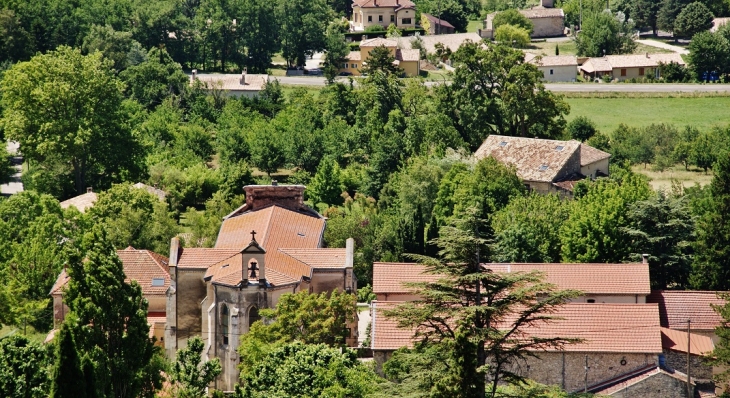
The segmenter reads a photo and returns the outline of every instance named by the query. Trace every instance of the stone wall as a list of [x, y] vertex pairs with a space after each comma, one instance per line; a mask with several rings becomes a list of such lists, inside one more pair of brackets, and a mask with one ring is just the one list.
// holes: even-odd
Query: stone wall
[[201, 335], [202, 329], [201, 309], [200, 304], [206, 296], [206, 288], [203, 278], [206, 269], [181, 269], [177, 267], [170, 267], [171, 277], [171, 288], [167, 300], [167, 327], [165, 340], [168, 358], [173, 358], [178, 349], [186, 346], [188, 338]]
[[531, 37], [534, 38], [549, 37], [562, 36], [564, 33], [564, 18], [560, 17], [546, 17], [544, 18], [536, 18], [530, 19], [534, 27]]
[[[614, 392], [611, 396], [618, 398], [633, 398], [637, 397], [646, 398], [687, 398], [687, 391], [685, 382], [678, 378], [663, 372], [660, 372], [647, 378], [637, 383]], [[690, 394], [694, 396], [693, 387]]]
[[600, 161], [589, 164], [581, 167], [581, 174], [591, 178], [596, 178], [596, 172], [599, 171], [606, 175], [610, 174], [609, 173], [609, 157]]
[[[515, 365], [515, 371], [521, 375], [547, 385], [556, 385], [570, 392], [581, 390], [586, 386], [586, 373], [588, 386], [596, 384], [622, 375], [647, 365], [657, 363], [657, 356], [652, 354], [591, 353], [569, 352], [545, 352], [539, 354], [539, 358], [530, 358]], [[585, 370], [586, 356], [588, 361], [588, 371]]]
[[[694, 355], [690, 355], [690, 375], [692, 379], [707, 380], [712, 378], [713, 371], [712, 366], [705, 364], [699, 356]], [[665, 349], [664, 351], [665, 367], [671, 370], [676, 370], [683, 373], [686, 373], [687, 361], [687, 354], [685, 353]]]

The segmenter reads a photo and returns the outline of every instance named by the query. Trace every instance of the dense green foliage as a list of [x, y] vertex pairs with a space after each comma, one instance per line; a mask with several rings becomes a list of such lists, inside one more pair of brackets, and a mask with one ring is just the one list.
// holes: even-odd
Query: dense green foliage
[[697, 33], [709, 30], [712, 26], [714, 17], [711, 11], [701, 2], [693, 2], [686, 6], [682, 10], [678, 15], [674, 23], [674, 34], [679, 36], [688, 37], [692, 37]]
[[627, 20], [623, 14], [615, 15], [609, 12], [602, 11], [583, 15], [583, 23], [581, 32], [575, 39], [578, 56], [599, 57], [604, 55], [619, 54], [630, 54], [637, 45], [633, 40], [633, 25], [631, 20]]
[[522, 28], [528, 33], [528, 37], [533, 33], [534, 27], [531, 21], [528, 19], [517, 10], [515, 9], [511, 9], [499, 13], [495, 16], [492, 23], [493, 29], [497, 30], [500, 26], [505, 25], [510, 25]]
[[176, 360], [172, 366], [170, 374], [171, 381], [175, 392], [175, 397], [184, 398], [202, 398], [207, 397], [207, 386], [222, 372], [220, 360], [217, 358], [201, 363], [204, 344], [202, 339], [196, 336], [187, 341], [187, 347], [179, 350], [176, 356]]
[[16, 335], [0, 339], [0, 396], [11, 398], [40, 398], [47, 397], [49, 362], [49, 353], [48, 348], [32, 342], [25, 337]]

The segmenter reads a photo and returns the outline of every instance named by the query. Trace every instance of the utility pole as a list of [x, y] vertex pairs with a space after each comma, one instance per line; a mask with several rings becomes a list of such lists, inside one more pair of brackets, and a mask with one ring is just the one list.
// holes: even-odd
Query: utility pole
[[438, 35], [440, 34], [441, 20], [441, 0], [439, 0], [438, 3], [438, 23], [435, 30], [437, 36]]
[[691, 333], [690, 335], [691, 329], [691, 321], [689, 318], [687, 321], [687, 363], [686, 367], [687, 383], [687, 397], [691, 397], [690, 372], [690, 353]]

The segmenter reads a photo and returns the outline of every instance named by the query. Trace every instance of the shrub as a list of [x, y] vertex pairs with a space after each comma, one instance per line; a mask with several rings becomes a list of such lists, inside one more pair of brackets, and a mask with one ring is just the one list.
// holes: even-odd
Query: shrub
[[520, 27], [512, 25], [503, 25], [495, 30], [495, 38], [496, 40], [505, 44], [520, 48], [526, 47], [530, 42], [529, 34], [528, 31]]
[[532, 34], [534, 29], [533, 23], [516, 9], [511, 9], [498, 13], [494, 18], [493, 23], [493, 27], [495, 31], [500, 27], [506, 25], [510, 25], [523, 28], [528, 32], [528, 36]]

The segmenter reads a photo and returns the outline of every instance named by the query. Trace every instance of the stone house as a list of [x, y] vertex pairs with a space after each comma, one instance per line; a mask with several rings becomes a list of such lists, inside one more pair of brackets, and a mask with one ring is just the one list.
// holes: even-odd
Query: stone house
[[421, 25], [424, 29], [428, 35], [432, 35], [451, 34], [455, 33], [455, 27], [447, 21], [445, 20], [426, 13], [421, 13]]
[[354, 32], [363, 31], [368, 27], [374, 25], [379, 25], [386, 29], [392, 23], [400, 29], [415, 28], [417, 23], [416, 18], [416, 4], [409, 0], [354, 0], [352, 4], [352, 17], [350, 21], [350, 30]]
[[543, 74], [543, 80], [547, 82], [575, 82], [578, 69], [578, 64], [577, 57], [569, 55], [559, 56], [536, 56], [531, 53], [525, 53], [525, 61], [534, 64]]
[[573, 188], [576, 183], [586, 178], [594, 179], [598, 177], [608, 175], [610, 154], [599, 150], [574, 140], [566, 141], [526, 138], [494, 135], [490, 135], [478, 149], [475, 153], [477, 160], [490, 156], [507, 165], [514, 166], [518, 175], [529, 189], [541, 193], [558, 193], [562, 195], [572, 195]]
[[[570, 392], [590, 392], [619, 397], [687, 397], [686, 374], [681, 373], [680, 358], [686, 359], [686, 333], [660, 328], [660, 305], [654, 302], [647, 303], [650, 290], [648, 262], [639, 264], [483, 264], [494, 272], [522, 272], [537, 270], [543, 272], [546, 282], [554, 284], [559, 288], [582, 290], [584, 294], [568, 303], [553, 314], [556, 319], [549, 323], [531, 325], [525, 330], [528, 335], [536, 337], [573, 337], [583, 339], [577, 344], [568, 345], [564, 349], [533, 352], [536, 356], [512, 364], [512, 370], [518, 374], [544, 384], [557, 385]], [[384, 312], [404, 302], [420, 298], [406, 283], [436, 281], [440, 276], [425, 273], [423, 265], [395, 263], [375, 263], [373, 271], [373, 291], [378, 298], [371, 304], [371, 346], [376, 365], [381, 366], [396, 349], [414, 344], [413, 331], [398, 328], [395, 320], [385, 317]], [[699, 354], [711, 351], [711, 342], [709, 338], [693, 334], [690, 349], [692, 357], [692, 390], [713, 371], [699, 361]]]
[[269, 80], [269, 74], [248, 74], [245, 67], [241, 74], [200, 74], [194, 69], [191, 74], [190, 79], [190, 85], [200, 82], [209, 90], [217, 89], [222, 90], [232, 97], [240, 97], [253, 98], [259, 95]]
[[[533, 23], [533, 32], [530, 38], [539, 38], [563, 36], [565, 33], [565, 16], [563, 10], [553, 8], [553, 0], [541, 0], [541, 5], [532, 8], [518, 11]], [[486, 38], [493, 39], [495, 31], [493, 24], [493, 20], [497, 14], [496, 12], [488, 15], [483, 24], [483, 28], [480, 32], [481, 37]]]
[[[148, 322], [150, 326], [150, 337], [155, 337], [158, 345], [162, 346], [164, 341], [166, 302], [166, 292], [170, 285], [170, 276], [168, 272], [169, 260], [165, 257], [148, 250], [138, 250], [131, 247], [121, 250], [116, 250], [117, 254], [122, 263], [127, 282], [136, 281], [140, 286], [144, 297], [148, 302]], [[59, 275], [50, 292], [53, 301], [54, 327], [55, 331], [59, 328], [69, 310], [67, 306], [63, 301], [64, 288], [70, 280], [65, 268]]]
[[385, 47], [395, 59], [394, 64], [402, 69], [405, 75], [409, 77], [418, 76], [420, 72], [420, 54], [418, 50], [410, 49], [402, 49], [398, 48], [398, 42], [394, 40], [378, 38], [363, 40], [360, 44], [358, 51], [351, 51], [347, 57], [346, 61], [341, 65], [339, 72], [347, 72], [357, 76], [361, 75], [361, 71], [364, 64], [366, 64], [371, 51], [377, 47]]
[[579, 68], [579, 72], [584, 79], [589, 81], [603, 78], [604, 74], [610, 76], [612, 80], [621, 81], [634, 78], [643, 78], [648, 77], [657, 78], [661, 77], [660, 70], [660, 64], [676, 63], [680, 65], [686, 65], [680, 54], [676, 53], [660, 54], [651, 54], [650, 53], [635, 55], [609, 55], [602, 57], [590, 58], [583, 63]]
[[[184, 248], [176, 237], [172, 239], [170, 250], [170, 287], [167, 293], [167, 322], [165, 346], [168, 357], [172, 358], [177, 350], [185, 346], [188, 338], [201, 335], [205, 342], [204, 359], [220, 358], [224, 373], [213, 383], [216, 389], [230, 391], [238, 380], [238, 348], [240, 336], [248, 332], [250, 325], [259, 319], [259, 309], [275, 307], [282, 294], [304, 291], [318, 293], [339, 290], [355, 293], [356, 281], [353, 271], [354, 241], [348, 240], [347, 247], [340, 249], [321, 248], [326, 219], [303, 203], [304, 186], [245, 186], [246, 203], [225, 217], [214, 248]], [[348, 345], [355, 346], [357, 342], [357, 328], [352, 324]]]

